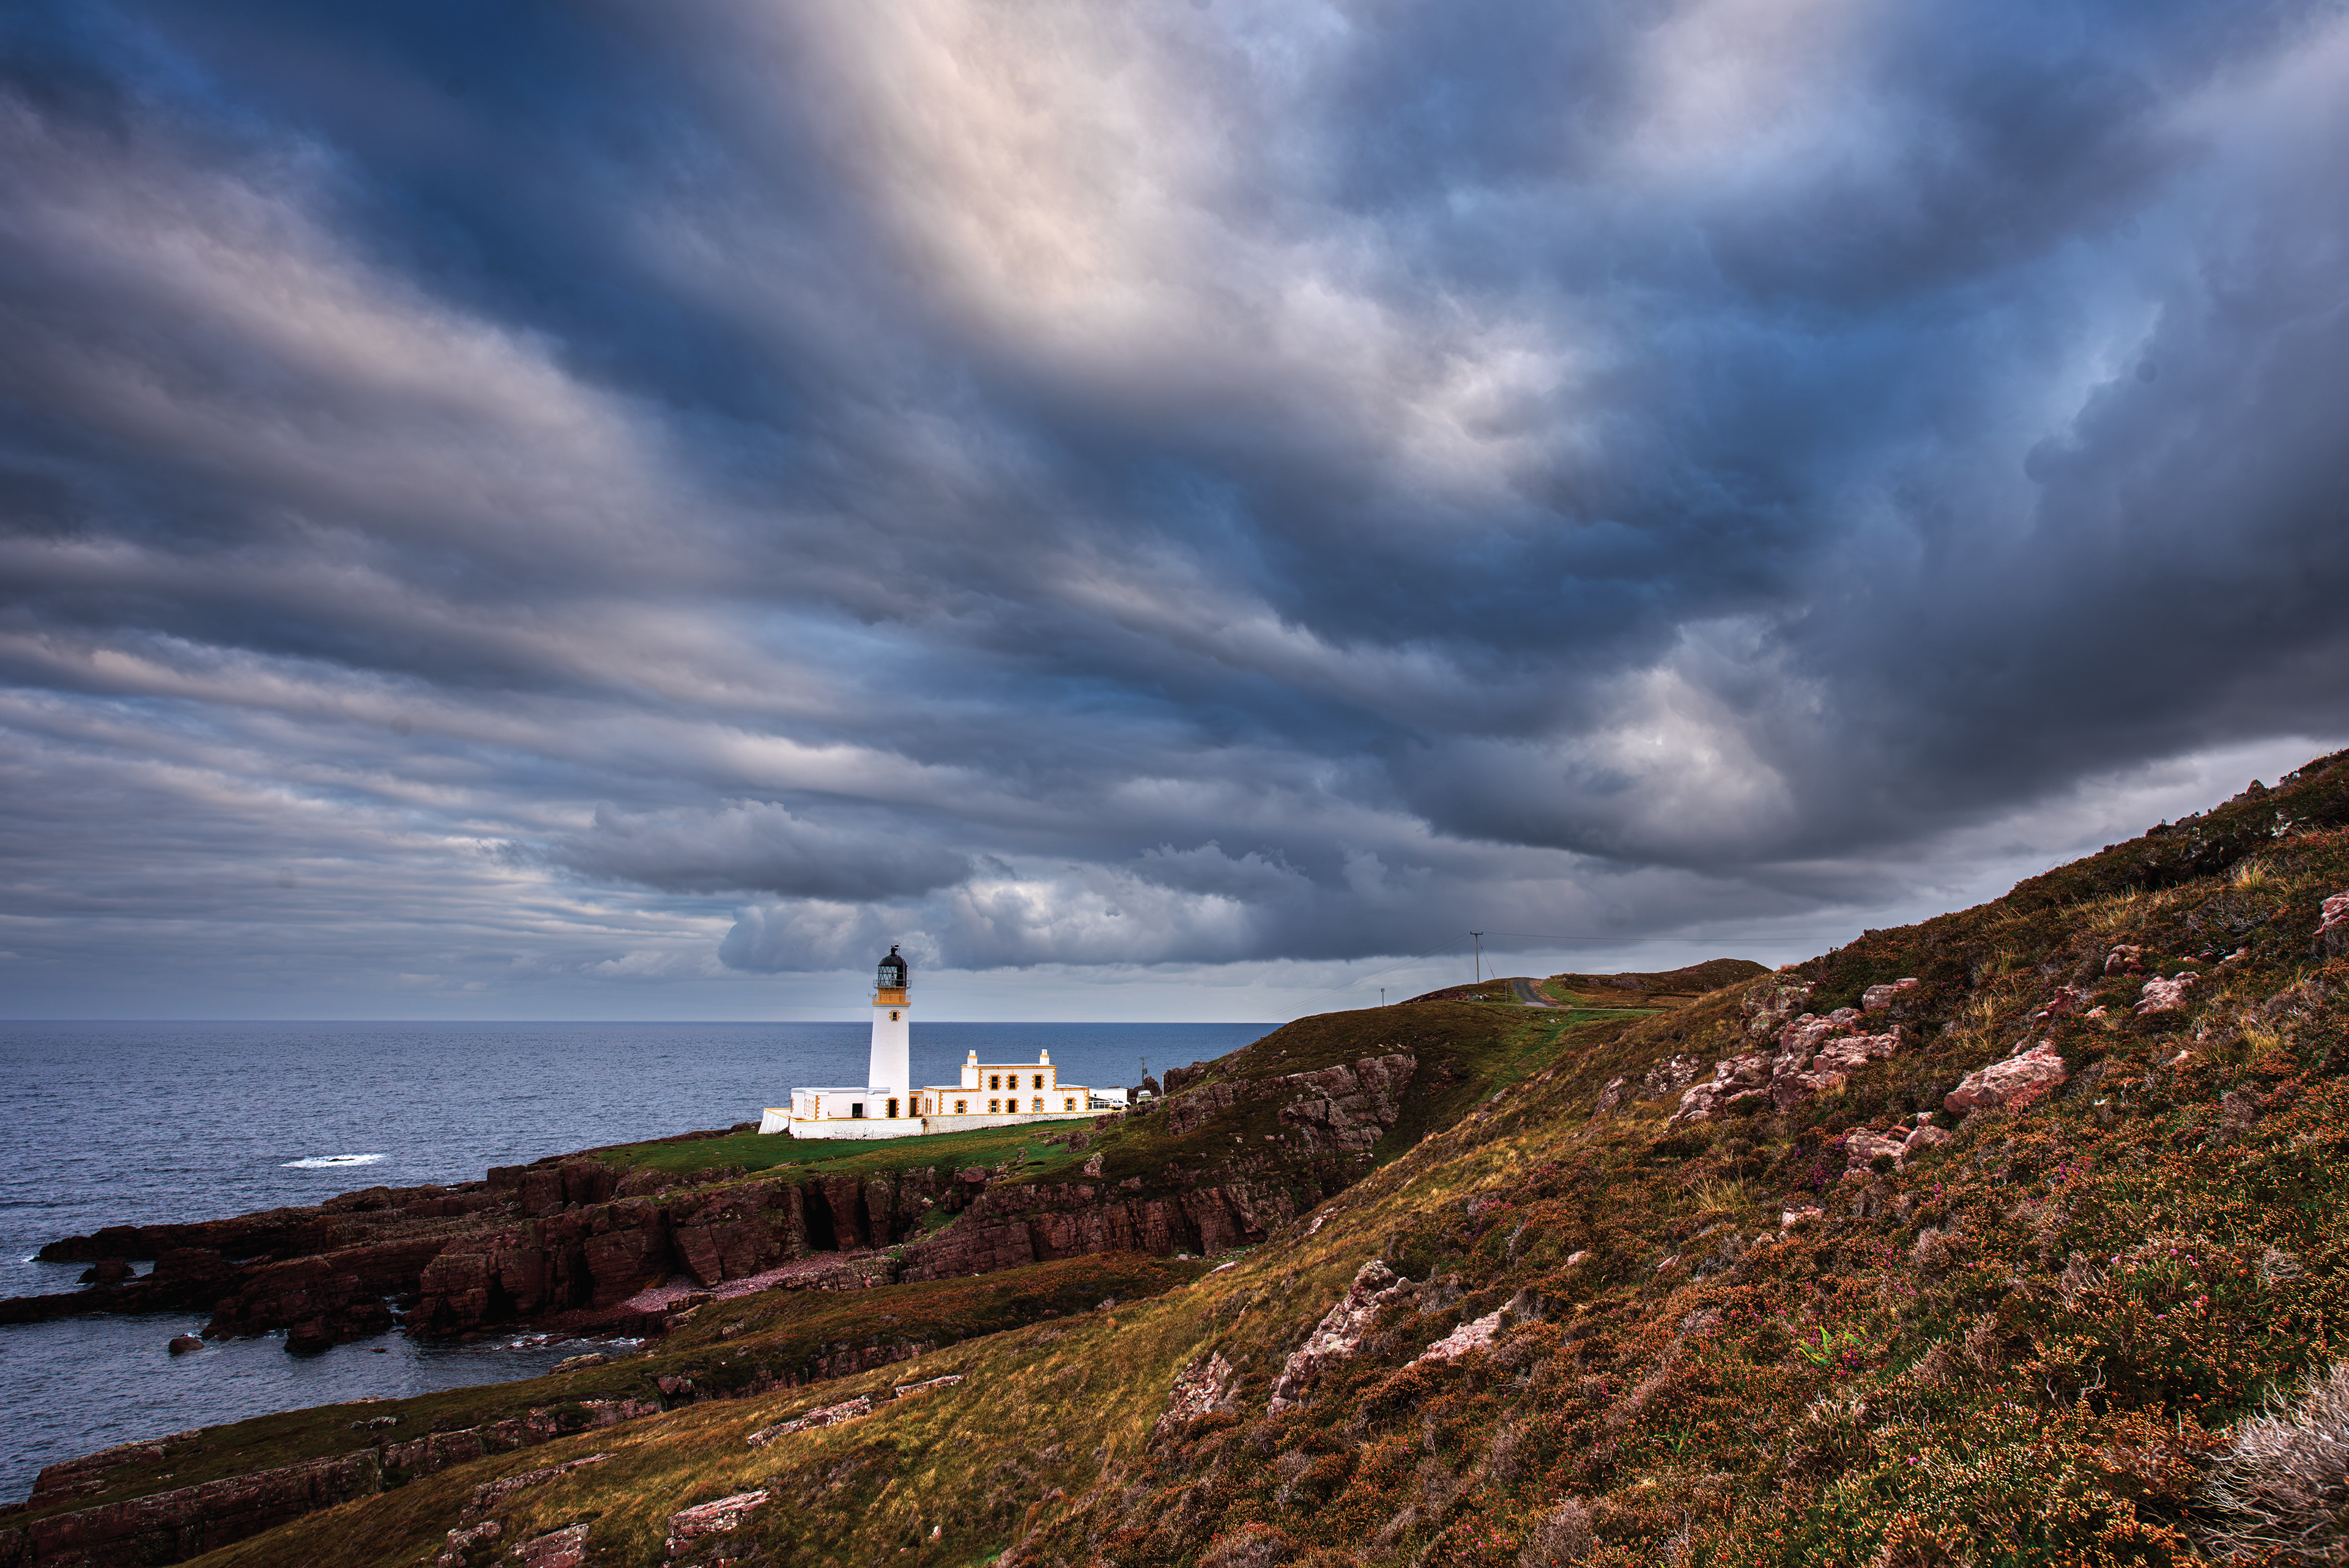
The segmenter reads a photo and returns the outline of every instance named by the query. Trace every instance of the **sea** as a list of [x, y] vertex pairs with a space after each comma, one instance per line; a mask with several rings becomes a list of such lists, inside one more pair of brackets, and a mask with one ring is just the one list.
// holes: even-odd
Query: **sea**
[[[491, 1166], [753, 1120], [795, 1085], [861, 1082], [870, 1037], [867, 1023], [44, 1023], [0, 1021], [0, 1297], [74, 1290], [86, 1265], [36, 1262], [44, 1242], [109, 1225], [199, 1220], [322, 1199], [363, 1187], [478, 1180]], [[121, 1442], [274, 1412], [374, 1396], [393, 1397], [538, 1376], [585, 1345], [517, 1333], [445, 1345], [390, 1334], [304, 1358], [286, 1354], [279, 1335], [214, 1343], [175, 1358], [166, 1341], [202, 1328], [202, 1314], [86, 1317], [0, 1327], [0, 1503], [22, 1500], [42, 1467]], [[912, 1038], [916, 1081], [951, 1082], [968, 1050], [987, 1060], [1030, 1060], [1046, 1049], [1069, 1082], [1113, 1086], [1244, 1046], [1273, 1027], [1263, 1023], [1136, 1024], [919, 1023]]]

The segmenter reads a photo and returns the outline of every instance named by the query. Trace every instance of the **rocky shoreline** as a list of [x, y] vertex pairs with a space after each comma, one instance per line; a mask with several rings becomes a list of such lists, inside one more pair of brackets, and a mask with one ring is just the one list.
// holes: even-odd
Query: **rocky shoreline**
[[[1251, 1245], [1375, 1168], [1380, 1150], [1415, 1143], [1429, 1118], [1455, 1113], [1486, 1091], [1468, 1065], [1501, 1027], [1487, 1013], [1442, 1003], [1365, 1020], [1310, 1021], [1231, 1056], [1167, 1074], [1170, 1094], [1149, 1110], [1028, 1142], [999, 1165], [919, 1164], [752, 1176], [736, 1165], [682, 1171], [629, 1164], [644, 1151], [594, 1150], [491, 1170], [478, 1183], [366, 1188], [319, 1203], [195, 1222], [116, 1226], [48, 1243], [43, 1261], [89, 1262], [88, 1289], [0, 1302], [0, 1324], [88, 1314], [206, 1313], [206, 1339], [283, 1333], [287, 1351], [311, 1352], [397, 1330], [432, 1339], [525, 1331], [655, 1341], [610, 1367], [662, 1366], [710, 1335], [704, 1307], [727, 1302], [726, 1343], [779, 1296], [880, 1289], [930, 1293], [968, 1277], [1130, 1254], [1202, 1257]], [[475, 1430], [445, 1431], [124, 1497], [124, 1478], [165, 1463], [149, 1449], [202, 1449], [204, 1434], [181, 1434], [49, 1467], [26, 1502], [0, 1511], [0, 1566], [172, 1563], [453, 1463], [542, 1441], [581, 1420], [629, 1421], [685, 1404], [851, 1375], [935, 1348], [935, 1334], [895, 1331], [818, 1345], [747, 1381], [707, 1369], [636, 1377], [645, 1386], [605, 1407], [538, 1410]], [[556, 1369], [578, 1377], [612, 1358], [590, 1354]], [[657, 1140], [673, 1145], [743, 1135], [740, 1127]]]
[[[616, 1165], [586, 1153], [491, 1169], [482, 1181], [450, 1186], [369, 1187], [320, 1203], [205, 1221], [110, 1227], [43, 1246], [43, 1261], [91, 1262], [97, 1282], [83, 1291], [0, 1300], [0, 1324], [90, 1314], [208, 1313], [205, 1339], [285, 1333], [288, 1351], [311, 1352], [398, 1329], [442, 1339], [507, 1329], [639, 1335], [660, 1332], [665, 1314], [646, 1303], [663, 1289], [709, 1291], [816, 1258], [860, 1259], [853, 1267], [807, 1275], [815, 1286], [942, 1280], [1113, 1251], [1202, 1255], [1252, 1242], [1369, 1170], [1376, 1143], [1394, 1125], [1419, 1062], [1394, 1051], [1314, 1071], [1184, 1085], [1143, 1122], [1174, 1138], [1269, 1116], [1278, 1150], [1242, 1147], [1152, 1175], [1105, 1179], [1096, 1158], [1070, 1181], [1007, 1181], [1002, 1168], [912, 1167], [862, 1176], [755, 1179], [724, 1167], [689, 1175]], [[743, 1132], [740, 1127], [662, 1141], [685, 1142]], [[150, 1260], [152, 1272], [128, 1278], [129, 1262]], [[1062, 1136], [1081, 1149], [1088, 1132]]]

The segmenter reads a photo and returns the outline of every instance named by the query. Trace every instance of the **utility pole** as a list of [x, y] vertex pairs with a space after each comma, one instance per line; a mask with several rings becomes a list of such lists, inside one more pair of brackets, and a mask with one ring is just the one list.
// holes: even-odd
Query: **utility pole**
[[1384, 992], [1386, 988], [1381, 986], [1380, 990], [1381, 999], [1381, 1006], [1384, 1007]]
[[1475, 982], [1481, 984], [1481, 940], [1482, 932], [1472, 932], [1472, 936], [1475, 940], [1476, 956], [1475, 971]]

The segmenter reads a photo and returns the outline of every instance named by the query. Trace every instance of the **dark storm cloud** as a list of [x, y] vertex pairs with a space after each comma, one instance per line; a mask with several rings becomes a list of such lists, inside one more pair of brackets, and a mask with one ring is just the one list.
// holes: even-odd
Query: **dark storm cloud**
[[936, 0], [894, 8], [149, 4], [20, 9], [0, 37], [0, 660], [14, 752], [10, 952], [70, 968], [149, 905], [178, 910], [173, 963], [201, 968], [202, 930], [305, 973], [330, 929], [412, 976], [455, 975], [429, 926], [492, 931], [506, 973], [592, 979], [850, 966], [885, 940], [943, 966], [1227, 964], [1415, 951], [1451, 929], [1717, 930], [1904, 908], [2126, 826], [2147, 767], [2349, 732], [2338, 603], [2349, 581], [2348, 202], [2333, 170], [2349, 115], [2349, 28], [2326, 4], [1868, 7], [1847, 0], [1213, 6]]
[[973, 869], [967, 857], [905, 839], [888, 826], [860, 832], [808, 821], [770, 803], [735, 802], [715, 812], [644, 819], [599, 809], [590, 832], [558, 839], [554, 851], [559, 861], [592, 878], [634, 881], [669, 891], [711, 893], [764, 893], [815, 898], [888, 899], [926, 893], [964, 880]]

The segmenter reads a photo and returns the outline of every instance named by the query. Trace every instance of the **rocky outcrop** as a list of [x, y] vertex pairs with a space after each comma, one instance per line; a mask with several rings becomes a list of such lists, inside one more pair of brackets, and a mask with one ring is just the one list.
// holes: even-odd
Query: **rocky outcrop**
[[234, 1542], [290, 1520], [383, 1490], [382, 1468], [378, 1451], [370, 1450], [217, 1480], [129, 1501], [44, 1517], [0, 1532], [0, 1563], [31, 1568], [51, 1563], [85, 1568], [177, 1562]]
[[2139, 1017], [2160, 1013], [2184, 1011], [2187, 1006], [2187, 992], [2199, 982], [2199, 974], [2188, 971], [2175, 977], [2148, 979], [2142, 987], [2141, 999], [2133, 1011]]
[[1178, 1371], [1172, 1384], [1168, 1410], [1153, 1425], [1154, 1438], [1165, 1437], [1189, 1422], [1211, 1414], [1237, 1412], [1238, 1372], [1218, 1350], [1196, 1358]]
[[457, 1220], [505, 1207], [505, 1200], [482, 1182], [453, 1188], [428, 1185], [407, 1189], [378, 1187], [344, 1194], [316, 1206], [280, 1208], [227, 1219], [185, 1223], [107, 1227], [88, 1236], [67, 1237], [45, 1245], [37, 1255], [45, 1262], [160, 1259], [175, 1251], [198, 1250], [226, 1260], [268, 1259], [325, 1252], [378, 1240], [387, 1231], [411, 1228], [423, 1221]]
[[1432, 1344], [1414, 1360], [1414, 1364], [1433, 1361], [1441, 1362], [1454, 1360], [1473, 1351], [1489, 1348], [1503, 1328], [1506, 1310], [1496, 1311], [1462, 1324], [1444, 1338]]
[[33, 1322], [88, 1314], [140, 1314], [207, 1310], [216, 1300], [236, 1289], [245, 1272], [209, 1249], [182, 1248], [167, 1251], [149, 1275], [76, 1292], [0, 1300], [0, 1324]]
[[2023, 1110], [2064, 1083], [2071, 1073], [2052, 1042], [2025, 1040], [2010, 1057], [1965, 1075], [1957, 1087], [1943, 1097], [1943, 1108], [1959, 1116], [1983, 1109]]
[[1417, 1057], [1409, 1054], [1394, 1053], [1319, 1070], [1284, 1075], [1262, 1082], [1258, 1092], [1281, 1100], [1277, 1118], [1284, 1131], [1294, 1136], [1303, 1149], [1365, 1156], [1400, 1117], [1402, 1096], [1418, 1066]]
[[1357, 1355], [1378, 1313], [1416, 1290], [1412, 1282], [1400, 1277], [1383, 1262], [1374, 1259], [1362, 1264], [1345, 1293], [1322, 1318], [1302, 1345], [1286, 1358], [1273, 1386], [1268, 1413], [1275, 1417], [1302, 1403], [1308, 1387], [1325, 1367]]
[[[514, 1226], [475, 1234], [450, 1246], [421, 1267], [410, 1324], [418, 1332], [446, 1335], [554, 1314], [617, 1312], [629, 1298], [682, 1271], [703, 1287], [754, 1277], [786, 1262], [822, 1253], [888, 1246], [912, 1233], [948, 1184], [936, 1168], [919, 1168], [864, 1178], [834, 1178], [802, 1185], [779, 1180], [738, 1182], [710, 1193], [688, 1193], [667, 1202], [639, 1195], [569, 1205]], [[616, 1191], [625, 1184], [564, 1177], [564, 1194]], [[525, 1202], [551, 1203], [558, 1184], [543, 1174]]]
[[417, 1281], [418, 1303], [408, 1318], [413, 1331], [436, 1334], [458, 1334], [490, 1324], [579, 1309], [614, 1308], [642, 1289], [667, 1278], [671, 1239], [665, 1209], [652, 1199], [634, 1198], [552, 1215], [507, 1230], [477, 1234], [452, 1244], [423, 1264]]
[[988, 1190], [974, 1200], [956, 1225], [905, 1247], [898, 1277], [906, 1282], [958, 1277], [1057, 1259], [1122, 1251], [1207, 1255], [1261, 1240], [1297, 1215], [1295, 1202], [1285, 1184], [1241, 1179], [1159, 1198], [1121, 1198], [1115, 1189], [1084, 1183], [1026, 1186]]
[[[965, 1169], [935, 1201], [959, 1216], [955, 1225], [905, 1245], [898, 1278], [921, 1282], [992, 1272], [1056, 1259], [1121, 1251], [1208, 1255], [1262, 1240], [1296, 1216], [1300, 1191], [1314, 1201], [1341, 1189], [1364, 1171], [1376, 1143], [1398, 1122], [1419, 1059], [1410, 1053], [1392, 1052], [1328, 1067], [1262, 1078], [1195, 1083], [1199, 1072], [1169, 1071], [1170, 1098], [1160, 1112], [1169, 1135], [1193, 1135], [1234, 1113], [1270, 1107], [1280, 1130], [1282, 1168], [1268, 1156], [1238, 1154], [1188, 1173], [1172, 1164], [1159, 1175], [1197, 1184], [1173, 1194], [1142, 1194], [1139, 1180], [994, 1184], [984, 1168]], [[926, 1192], [900, 1186], [891, 1203], [897, 1235], [907, 1233], [931, 1201]], [[1105, 1163], [1096, 1157], [1082, 1167], [1085, 1177], [1100, 1179]]]
[[[663, 1407], [650, 1400], [592, 1400], [570, 1407], [532, 1409], [523, 1417], [489, 1426], [382, 1443], [356, 1453], [264, 1470], [38, 1519], [0, 1532], [0, 1564], [12, 1568], [119, 1568], [175, 1563], [234, 1542], [282, 1523], [491, 1453], [509, 1452], [580, 1431], [657, 1414]], [[35, 1508], [106, 1486], [108, 1474], [126, 1463], [156, 1461], [202, 1434], [191, 1432], [114, 1448], [44, 1470], [26, 1506]], [[508, 1490], [591, 1459], [495, 1484]]]
[[732, 1532], [769, 1500], [770, 1492], [762, 1490], [732, 1495], [688, 1508], [668, 1517], [665, 1552], [669, 1559], [679, 1558], [697, 1549], [699, 1542], [707, 1537]]
[[2315, 935], [2313, 950], [2320, 955], [2349, 956], [2349, 890], [2327, 897], [2323, 902], [2319, 927]]
[[[1902, 1040], [1900, 1024], [1879, 1033], [1857, 1033], [1863, 1012], [1844, 1007], [1822, 1018], [1806, 1012], [1779, 1027], [1775, 1050], [1729, 1058], [1716, 1064], [1713, 1080], [1684, 1091], [1672, 1124], [1703, 1123], [1726, 1111], [1768, 1106], [1783, 1114], [1816, 1095], [1838, 1088], [1861, 1066], [1896, 1053]], [[1754, 1020], [1781, 1016], [1775, 1009], [1797, 992], [1806, 995], [1809, 988], [1781, 986], [1754, 1013]], [[1896, 998], [1904, 983], [1913, 986], [1914, 981], [1892, 983]]]
[[1920, 981], [1913, 976], [1866, 988], [1862, 997], [1861, 1008], [1865, 1012], [1890, 1009], [1904, 993], [1920, 989]]
[[126, 1259], [154, 1258], [152, 1272], [81, 1292], [0, 1301], [0, 1324], [99, 1313], [210, 1312], [212, 1335], [305, 1328], [304, 1340], [321, 1345], [380, 1332], [392, 1322], [381, 1298], [413, 1292], [423, 1264], [451, 1241], [479, 1229], [483, 1214], [503, 1211], [504, 1200], [482, 1183], [466, 1187], [369, 1188], [305, 1208], [284, 1208], [223, 1220], [184, 1224], [109, 1227], [88, 1236], [65, 1238], [43, 1248], [39, 1256], [53, 1261], [97, 1260], [91, 1273], [98, 1279], [127, 1271]]
[[1813, 981], [1773, 976], [1755, 981], [1740, 1002], [1749, 1035], [1757, 1039], [1775, 1034], [1787, 1023], [1796, 1009], [1810, 999], [1816, 988]]
[[[1350, 1153], [1366, 1152], [1400, 1116], [1401, 1096], [1417, 1066], [1416, 1056], [1398, 1052], [1331, 1067], [1259, 1079], [1226, 1079], [1174, 1095], [1164, 1110], [1169, 1133], [1184, 1137], [1240, 1106], [1268, 1101], [1278, 1105], [1280, 1126], [1309, 1142]], [[1178, 1082], [1177, 1070], [1169, 1072], [1169, 1084]]]
[[418, 1240], [392, 1241], [268, 1264], [242, 1272], [235, 1293], [217, 1300], [204, 1334], [207, 1339], [256, 1334], [277, 1329], [305, 1329], [305, 1339], [323, 1346], [373, 1336], [394, 1325], [383, 1298], [412, 1290], [420, 1273], [444, 1245], [437, 1236]]

